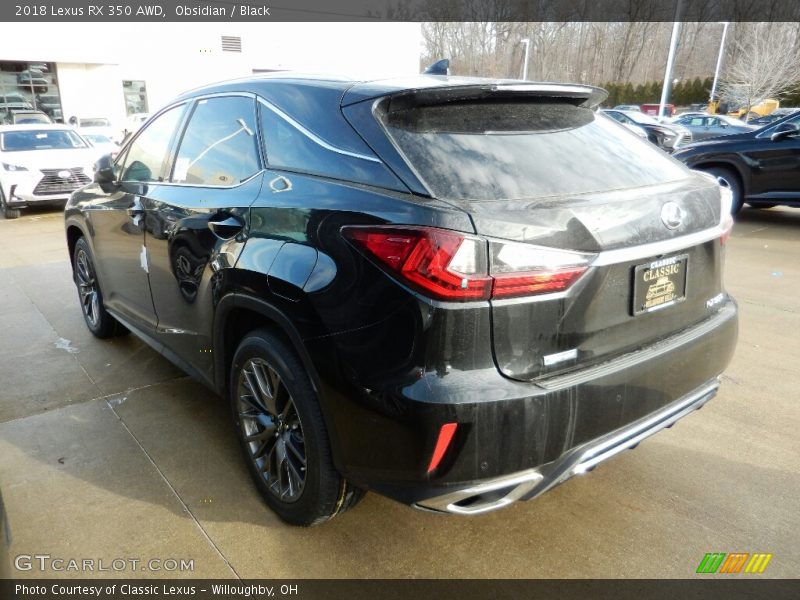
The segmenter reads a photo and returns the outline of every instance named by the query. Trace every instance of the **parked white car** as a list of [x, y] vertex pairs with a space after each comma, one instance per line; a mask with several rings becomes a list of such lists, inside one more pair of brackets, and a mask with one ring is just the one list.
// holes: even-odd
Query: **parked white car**
[[74, 116], [69, 119], [69, 124], [78, 130], [84, 133], [93, 133], [107, 137], [116, 143], [121, 142], [118, 129], [113, 126], [108, 118], [102, 117], [81, 117], [79, 118]]
[[19, 217], [19, 209], [36, 204], [65, 202], [73, 191], [91, 182], [93, 175], [93, 165], [97, 155], [97, 149], [93, 147], [71, 127], [58, 124], [0, 125], [0, 206], [6, 219]]
[[80, 135], [85, 139], [97, 150], [96, 154], [98, 158], [106, 154], [110, 154], [115, 158], [121, 147], [104, 133], [97, 133], [95, 130], [82, 128], [77, 130]]

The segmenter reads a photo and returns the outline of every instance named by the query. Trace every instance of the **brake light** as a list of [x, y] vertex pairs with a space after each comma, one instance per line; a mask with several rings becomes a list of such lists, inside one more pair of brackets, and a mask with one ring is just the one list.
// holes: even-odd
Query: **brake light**
[[378, 226], [374, 227], [345, 227], [342, 233], [406, 283], [433, 298], [452, 301], [487, 300], [491, 298], [506, 298], [560, 292], [569, 288], [588, 268], [590, 255], [574, 252], [557, 250], [519, 243], [490, 241], [487, 248], [486, 240], [456, 232], [427, 227], [401, 227]]
[[437, 299], [465, 301], [487, 299], [491, 288], [491, 280], [486, 273], [486, 263], [485, 250], [480, 249], [481, 242], [458, 233], [431, 228], [377, 228], [345, 228], [344, 234], [366, 250], [387, 267], [414, 287]]

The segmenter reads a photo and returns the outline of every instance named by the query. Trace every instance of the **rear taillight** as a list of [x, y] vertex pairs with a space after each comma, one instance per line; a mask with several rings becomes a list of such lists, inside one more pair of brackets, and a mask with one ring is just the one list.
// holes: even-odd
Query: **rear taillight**
[[355, 228], [344, 228], [344, 234], [389, 269], [414, 287], [437, 299], [462, 301], [487, 299], [491, 288], [491, 280], [486, 273], [486, 262], [485, 242], [454, 232], [431, 228]]
[[345, 236], [409, 285], [433, 298], [452, 301], [486, 300], [493, 298], [506, 298], [560, 292], [569, 288], [588, 268], [589, 255], [538, 247], [527, 244], [491, 242], [456, 232], [427, 227], [400, 227], [377, 226], [373, 227], [347, 227], [342, 230]]
[[566, 291], [587, 269], [591, 255], [516, 243], [502, 243], [492, 241], [490, 245], [490, 271], [493, 278], [492, 298], [504, 298]]

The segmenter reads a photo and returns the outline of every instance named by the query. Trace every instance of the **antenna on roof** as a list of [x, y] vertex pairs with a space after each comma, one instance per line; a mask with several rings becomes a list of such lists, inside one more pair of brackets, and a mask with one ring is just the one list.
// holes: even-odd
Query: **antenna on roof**
[[449, 59], [442, 59], [432, 64], [426, 68], [423, 72], [423, 74], [436, 75], [450, 75], [449, 66]]

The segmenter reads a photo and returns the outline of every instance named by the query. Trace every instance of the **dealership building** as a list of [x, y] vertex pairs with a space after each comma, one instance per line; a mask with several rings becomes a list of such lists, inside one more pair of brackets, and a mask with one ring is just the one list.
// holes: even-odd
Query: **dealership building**
[[34, 108], [47, 113], [56, 120], [105, 118], [118, 127], [124, 127], [127, 116], [136, 113], [153, 113], [181, 92], [212, 82], [264, 72], [290, 70], [319, 73], [332, 73], [368, 78], [411, 75], [418, 72], [422, 39], [420, 25], [415, 23], [218, 23], [29, 23], [7, 24], [0, 39], [0, 122], [10, 111]]

